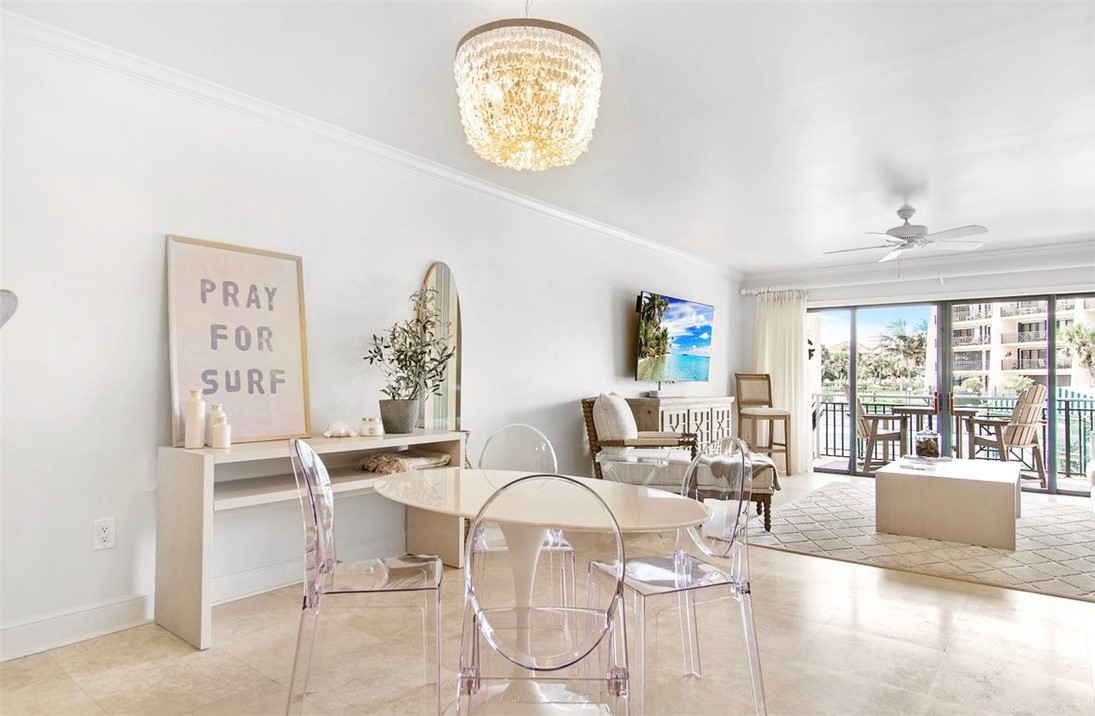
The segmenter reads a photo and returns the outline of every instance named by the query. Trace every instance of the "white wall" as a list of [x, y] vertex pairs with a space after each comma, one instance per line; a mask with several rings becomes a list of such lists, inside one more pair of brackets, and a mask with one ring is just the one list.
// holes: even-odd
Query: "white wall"
[[[379, 376], [362, 361], [366, 338], [404, 315], [430, 261], [443, 260], [452, 267], [460, 290], [463, 320], [463, 411], [474, 455], [491, 429], [516, 419], [541, 426], [556, 445], [564, 472], [587, 473], [578, 398], [611, 388], [630, 395], [649, 387], [633, 381], [633, 307], [636, 294], [645, 288], [716, 305], [711, 383], [691, 386], [694, 393], [726, 394], [739, 347], [738, 281], [729, 272], [595, 232], [481, 192], [307, 131], [306, 120], [273, 121], [278, 115], [187, 78], [156, 69], [157, 80], [120, 70], [109, 51], [51, 47], [43, 45], [5, 39], [3, 51], [3, 286], [19, 294], [20, 310], [2, 332], [2, 639], [6, 658], [148, 619], [154, 571], [154, 475], [156, 446], [169, 443], [164, 236], [171, 233], [303, 255], [314, 427], [377, 413]], [[293, 530], [253, 560], [288, 560], [299, 547], [299, 517], [287, 511], [253, 514], [252, 532]], [[92, 521], [110, 515], [117, 518], [117, 548], [92, 553]], [[226, 585], [247, 560], [221, 539], [220, 576]], [[543, 181], [566, 181], [564, 169]], [[225, 524], [222, 537], [242, 530]]]

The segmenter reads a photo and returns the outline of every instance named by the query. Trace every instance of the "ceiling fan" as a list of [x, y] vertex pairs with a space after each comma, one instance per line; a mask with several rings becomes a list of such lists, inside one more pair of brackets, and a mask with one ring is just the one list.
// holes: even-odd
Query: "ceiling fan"
[[896, 213], [905, 222], [901, 225], [890, 229], [885, 232], [867, 232], [868, 234], [885, 237], [886, 244], [867, 247], [846, 249], [824, 252], [826, 254], [834, 254], [867, 250], [890, 249], [888, 253], [879, 260], [880, 263], [893, 260], [910, 250], [926, 248], [930, 246], [949, 251], [969, 251], [977, 249], [985, 242], [981, 239], [968, 240], [966, 237], [987, 233], [986, 227], [979, 225], [971, 225], [930, 233], [927, 226], [914, 224], [910, 224], [909, 220], [915, 213], [915, 208], [905, 203]]

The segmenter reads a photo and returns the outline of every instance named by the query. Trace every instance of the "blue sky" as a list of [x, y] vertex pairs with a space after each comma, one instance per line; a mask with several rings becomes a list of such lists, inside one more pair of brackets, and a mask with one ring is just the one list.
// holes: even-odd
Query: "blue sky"
[[702, 304], [694, 303], [671, 297], [663, 296], [670, 303], [662, 319], [662, 325], [668, 329], [671, 340], [670, 353], [703, 356], [710, 356], [711, 335], [713, 318], [713, 307]]
[[[910, 330], [915, 330], [917, 324], [925, 319], [930, 322], [933, 306], [905, 306], [870, 308], [859, 309], [857, 315], [857, 339], [862, 343], [874, 343], [879, 335], [883, 332], [895, 321], [903, 319]], [[820, 330], [822, 344], [829, 346], [849, 341], [851, 311], [845, 309], [821, 310]]]

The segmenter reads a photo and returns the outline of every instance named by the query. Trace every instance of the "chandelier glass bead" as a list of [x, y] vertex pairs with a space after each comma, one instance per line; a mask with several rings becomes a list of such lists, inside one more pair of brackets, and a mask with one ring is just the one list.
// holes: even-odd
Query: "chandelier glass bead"
[[597, 118], [602, 78], [600, 51], [587, 36], [568, 26], [552, 22], [526, 18], [493, 22], [473, 29], [457, 44], [454, 67], [462, 123], [469, 144], [480, 157], [505, 168], [536, 171], [573, 164], [589, 145]]

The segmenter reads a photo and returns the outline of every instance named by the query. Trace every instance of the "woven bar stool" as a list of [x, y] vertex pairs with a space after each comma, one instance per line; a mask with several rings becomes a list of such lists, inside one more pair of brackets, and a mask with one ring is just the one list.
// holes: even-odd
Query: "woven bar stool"
[[[736, 395], [738, 407], [738, 418], [737, 435], [749, 444], [753, 452], [771, 455], [782, 453], [784, 457], [786, 475], [792, 474], [792, 463], [788, 445], [791, 445], [791, 411], [772, 407], [771, 379], [769, 374], [752, 374], [736, 373]], [[762, 445], [759, 440], [758, 422], [768, 424], [768, 441]], [[783, 424], [783, 442], [775, 442], [775, 427], [778, 422]], [[750, 429], [747, 437], [743, 430], [744, 421], [749, 421]]]

